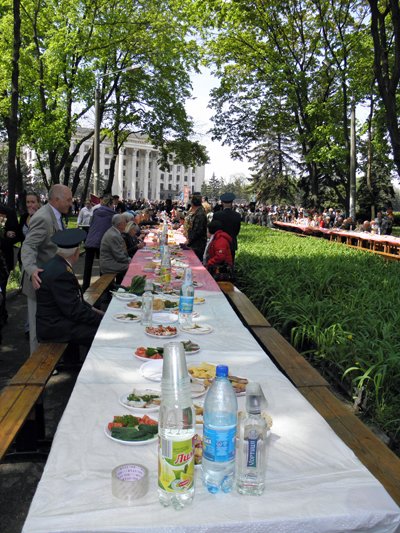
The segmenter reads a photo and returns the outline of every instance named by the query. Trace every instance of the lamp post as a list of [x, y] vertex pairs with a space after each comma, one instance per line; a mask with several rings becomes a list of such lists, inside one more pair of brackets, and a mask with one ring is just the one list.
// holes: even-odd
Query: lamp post
[[141, 68], [141, 65], [135, 64], [128, 67], [111, 72], [107, 72], [96, 77], [95, 98], [95, 117], [94, 140], [94, 161], [93, 184], [93, 194], [97, 196], [98, 192], [99, 177], [100, 163], [100, 128], [101, 124], [100, 115], [100, 81], [104, 78], [118, 73], [122, 73], [127, 71]]

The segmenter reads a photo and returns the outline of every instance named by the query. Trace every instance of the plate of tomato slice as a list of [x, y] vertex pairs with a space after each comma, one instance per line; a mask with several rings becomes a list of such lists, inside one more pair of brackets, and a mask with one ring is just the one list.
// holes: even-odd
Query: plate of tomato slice
[[158, 440], [158, 422], [146, 415], [142, 417], [138, 417], [131, 415], [123, 415], [121, 416], [114, 416], [113, 421], [107, 424], [104, 429], [105, 435], [110, 439], [121, 444], [133, 446], [142, 445], [154, 442]]

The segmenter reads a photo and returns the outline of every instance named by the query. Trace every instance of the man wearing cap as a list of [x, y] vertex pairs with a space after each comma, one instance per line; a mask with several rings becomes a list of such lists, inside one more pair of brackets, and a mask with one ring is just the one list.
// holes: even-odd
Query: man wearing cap
[[228, 192], [222, 194], [220, 198], [222, 205], [223, 209], [214, 213], [213, 220], [221, 221], [223, 225], [222, 229], [232, 237], [232, 256], [234, 261], [236, 251], [238, 247], [237, 244], [237, 237], [240, 231], [241, 223], [241, 218], [240, 214], [233, 210], [232, 205], [235, 198], [235, 194]]
[[30, 350], [32, 354], [36, 348], [38, 343], [36, 335], [36, 292], [40, 286], [41, 280], [39, 275], [42, 270], [42, 266], [55, 255], [57, 247], [51, 239], [52, 235], [56, 232], [64, 229], [62, 215], [67, 215], [72, 206], [72, 192], [67, 186], [60, 184], [54, 184], [49, 192], [49, 199], [48, 203], [37, 210], [32, 217], [29, 226], [29, 230], [23, 243], [21, 250], [21, 258], [23, 269], [23, 293], [27, 296], [28, 302], [28, 312], [30, 343]]
[[37, 294], [37, 309], [36, 320], [38, 341], [43, 342], [73, 342], [84, 346], [90, 347], [102, 318], [103, 312], [92, 307], [83, 300], [82, 293], [79, 283], [74, 273], [73, 267], [79, 259], [79, 245], [86, 237], [86, 232], [80, 229], [71, 229], [58, 232], [54, 234], [51, 240], [57, 247], [57, 254], [43, 266], [43, 270], [40, 274], [41, 284]]

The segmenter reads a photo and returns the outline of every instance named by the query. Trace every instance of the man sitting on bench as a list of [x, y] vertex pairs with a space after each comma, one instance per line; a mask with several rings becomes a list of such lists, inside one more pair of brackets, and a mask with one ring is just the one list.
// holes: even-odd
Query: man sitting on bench
[[73, 270], [73, 266], [78, 261], [80, 252], [79, 245], [86, 237], [86, 233], [80, 229], [70, 229], [54, 233], [51, 239], [59, 247], [55, 256], [43, 266], [43, 270], [40, 274], [41, 284], [37, 292], [37, 311], [36, 315], [37, 335], [39, 342], [72, 342], [83, 346], [90, 347], [104, 313], [86, 303], [83, 299], [82, 291]]

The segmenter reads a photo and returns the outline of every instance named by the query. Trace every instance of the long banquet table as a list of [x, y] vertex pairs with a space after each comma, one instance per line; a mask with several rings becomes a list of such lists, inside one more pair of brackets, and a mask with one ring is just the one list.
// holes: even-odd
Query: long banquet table
[[[34, 497], [22, 533], [79, 532], [202, 532], [294, 532], [342, 532], [346, 531], [392, 533], [400, 530], [400, 509], [383, 488], [305, 399], [274, 365], [233, 311], [221, 291], [191, 251], [184, 251], [185, 258], [193, 267], [196, 279], [205, 285], [196, 290], [196, 296], [205, 296], [205, 303], [194, 308], [200, 313], [199, 322], [211, 324], [215, 331], [206, 335], [189, 335], [180, 333], [176, 340], [190, 339], [200, 344], [201, 352], [187, 357], [189, 363], [227, 363], [232, 373], [261, 383], [268, 402], [268, 410], [273, 420], [268, 451], [267, 483], [265, 493], [261, 497], [242, 496], [237, 493], [210, 495], [201, 485], [200, 471], [196, 469], [196, 493], [192, 506], [180, 511], [161, 507], [157, 497], [157, 443], [131, 446], [114, 442], [105, 436], [104, 428], [114, 415], [129, 414], [119, 402], [119, 397], [136, 386], [159, 388], [161, 384], [146, 380], [141, 373], [142, 362], [133, 356], [136, 347], [160, 345], [159, 340], [148, 337], [140, 323], [120, 323], [112, 319], [114, 314], [125, 310], [125, 303], [113, 297], [80, 373], [66, 409], [59, 424], [43, 475]], [[115, 498], [111, 492], [111, 471], [118, 465], [131, 462], [146, 465], [150, 473], [150, 489], [145, 496], [130, 504]], [[149, 255], [148, 250], [140, 250], [134, 258], [127, 275], [127, 280], [142, 270]], [[239, 408], [244, 409], [244, 397], [239, 397]]]

